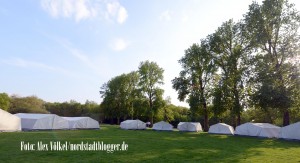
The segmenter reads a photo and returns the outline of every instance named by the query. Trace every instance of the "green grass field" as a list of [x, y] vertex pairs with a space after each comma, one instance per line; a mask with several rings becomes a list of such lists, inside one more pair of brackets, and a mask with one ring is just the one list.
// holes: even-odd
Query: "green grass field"
[[[300, 162], [300, 142], [294, 142], [272, 139], [218, 135], [213, 135], [205, 133], [180, 132], [176, 131], [172, 132], [161, 132], [149, 130], [136, 131], [130, 130], [122, 130], [117, 126], [101, 125], [101, 130], [74, 130], [52, 131], [19, 132], [15, 133], [0, 133], [0, 161], [11, 162], [103, 162]], [[128, 146], [128, 151], [117, 151], [110, 153], [103, 151], [35, 151], [21, 151], [21, 141], [36, 144], [40, 141], [46, 144], [52, 141], [69, 142], [73, 144], [84, 142], [102, 141], [107, 144], [122, 144], [123, 140]]]

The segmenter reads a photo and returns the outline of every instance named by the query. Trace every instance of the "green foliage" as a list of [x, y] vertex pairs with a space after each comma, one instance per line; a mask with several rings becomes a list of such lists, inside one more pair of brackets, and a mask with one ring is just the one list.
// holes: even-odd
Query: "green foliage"
[[[216, 32], [209, 36], [210, 52], [211, 50], [214, 60], [220, 71], [220, 75], [219, 81], [215, 88], [214, 108], [214, 112], [218, 115], [225, 111], [225, 108], [230, 109], [233, 115], [237, 117], [237, 121], [235, 126], [240, 124], [240, 115], [243, 110], [243, 106], [242, 101], [246, 96], [244, 88], [245, 88], [245, 82], [247, 81], [248, 75], [246, 71], [249, 66], [249, 54], [251, 53], [251, 49], [253, 45], [245, 29], [246, 28], [243, 22], [234, 23], [233, 20], [229, 20], [216, 30]], [[219, 112], [216, 107], [221, 105]], [[222, 99], [224, 101], [217, 101]]]
[[147, 116], [151, 119], [154, 115], [156, 115], [159, 109], [164, 105], [162, 97], [164, 91], [157, 86], [163, 83], [163, 70], [159, 68], [157, 64], [153, 62], [146, 61], [141, 63], [139, 71], [134, 71], [130, 73], [117, 76], [113, 78], [102, 86], [100, 93], [102, 96], [103, 100], [101, 104], [103, 111], [104, 115], [112, 120], [112, 122], [115, 117], [117, 119], [117, 123], [119, 123], [121, 119], [125, 120], [129, 118], [133, 119], [136, 118], [141, 118], [145, 119]]
[[164, 106], [160, 109], [158, 111], [155, 117], [155, 120], [156, 122], [161, 121], [165, 121], [170, 123], [174, 125], [175, 126], [177, 126], [178, 123], [181, 122], [189, 121], [190, 114], [189, 113], [189, 109], [188, 109], [184, 107], [176, 106], [172, 104], [171, 103], [171, 99], [172, 98], [168, 97], [163, 101], [165, 103], [161, 104]]
[[0, 93], [0, 109], [2, 109], [8, 111], [8, 110], [10, 106], [10, 97], [5, 93]]
[[295, 8], [293, 4], [289, 4], [288, 1], [280, 0], [265, 0], [262, 5], [255, 3], [249, 6], [249, 11], [245, 16], [245, 21], [247, 24], [248, 31], [254, 35], [252, 39], [259, 51], [256, 62], [255, 90], [257, 90], [253, 95], [253, 102], [260, 107], [265, 110], [270, 108], [274, 109], [278, 109], [282, 112], [283, 118], [283, 125], [289, 125], [290, 117], [289, 115], [290, 109], [299, 95], [298, 88], [299, 90], [299, 70], [298, 72], [299, 63], [292, 61], [299, 56], [299, 52], [300, 36], [298, 32], [300, 24], [300, 14]]
[[274, 124], [280, 126], [282, 125], [282, 119], [277, 118], [281, 116], [281, 115], [279, 111], [274, 109], [264, 110], [260, 108], [248, 108], [243, 114], [244, 121], [248, 122], [269, 123]]
[[118, 125], [120, 122], [120, 118], [125, 115], [127, 114], [127, 97], [130, 93], [131, 92], [127, 92], [128, 83], [126, 79], [126, 74], [121, 74], [123, 75], [117, 76], [112, 79], [106, 84], [105, 83], [102, 87], [102, 94], [103, 102], [102, 102], [104, 110], [105, 115], [109, 116], [110, 117], [116, 117], [118, 120]]
[[221, 88], [225, 85], [220, 86], [216, 85], [215, 86], [213, 90], [212, 111], [213, 115], [218, 119], [218, 122], [222, 122], [223, 117], [224, 119], [224, 113], [231, 107], [227, 106], [231, 103], [227, 103], [225, 102], [229, 100], [228, 97], [227, 95], [226, 97], [226, 92], [224, 92], [225, 88]]
[[203, 40], [200, 45], [194, 44], [189, 48], [185, 51], [185, 55], [178, 61], [181, 65], [183, 70], [179, 74], [179, 76], [172, 80], [173, 87], [178, 93], [178, 99], [182, 101], [188, 97], [187, 101], [189, 102], [191, 112], [192, 120], [195, 121], [200, 114], [204, 116], [204, 130], [208, 132], [208, 116], [207, 101], [210, 97], [210, 90], [208, 85], [212, 80], [212, 76], [216, 69], [213, 62], [212, 57], [208, 51], [208, 46], [207, 41]]
[[[194, 44], [185, 52], [185, 56], [179, 61], [184, 70], [180, 72], [180, 76], [173, 80], [173, 87], [178, 93], [178, 97], [182, 102], [188, 96], [192, 118], [209, 114], [209, 110], [215, 115], [213, 116], [221, 121], [229, 116], [232, 116], [234, 126], [239, 125], [244, 118], [241, 117], [244, 108], [253, 106], [257, 109], [247, 111], [247, 116], [256, 121], [265, 121], [277, 124], [281, 122], [285, 125], [289, 124], [290, 114], [291, 108], [295, 108], [299, 108], [300, 90], [300, 80], [298, 56], [299, 54], [300, 36], [297, 31], [300, 26], [300, 15], [293, 5], [283, 0], [265, 0], [261, 5], [255, 2], [250, 5], [248, 13], [244, 15], [244, 20], [236, 23], [231, 20], [224, 22], [213, 34], [209, 35], [206, 39], [201, 41], [201, 45]], [[204, 59], [211, 58], [214, 70], [211, 75], [211, 80], [207, 90], [202, 89], [201, 84], [206, 82], [202, 76], [209, 67], [203, 66], [208, 64], [198, 59], [197, 56]], [[212, 102], [211, 109], [205, 109], [206, 100]], [[282, 121], [277, 118], [280, 114], [284, 116]], [[294, 114], [299, 109], [293, 109]], [[257, 114], [256, 118], [252, 117]]]
[[164, 91], [158, 87], [163, 84], [163, 74], [164, 70], [158, 66], [155, 62], [146, 61], [140, 63], [139, 70], [138, 70], [140, 77], [139, 84], [141, 91], [142, 95], [147, 99], [148, 103], [147, 108], [150, 122], [153, 124], [153, 120], [154, 116], [157, 112], [163, 105], [163, 100], [162, 96]]
[[45, 103], [45, 107], [48, 112], [54, 114], [56, 114], [60, 116], [73, 117], [87, 116], [92, 118], [100, 122], [102, 122], [105, 118], [103, 114], [103, 110], [100, 105], [93, 101], [86, 100], [85, 104], [82, 104], [73, 100], [72, 100], [68, 102], [59, 103], [57, 102], [51, 103], [49, 102]]
[[101, 108], [99, 104], [93, 101], [91, 101], [87, 100], [83, 106], [83, 108], [87, 110], [87, 112], [92, 113], [101, 113]]
[[50, 113], [60, 115], [60, 116], [73, 117], [81, 116], [87, 113], [89, 111], [83, 106], [85, 105], [80, 104], [80, 103], [73, 100], [69, 101], [71, 102], [55, 103], [46, 103], [45, 106], [46, 108]]
[[21, 97], [16, 96], [12, 96], [11, 99], [11, 103], [10, 107], [8, 111], [12, 113], [48, 113], [44, 106], [45, 102], [41, 99], [35, 96]]

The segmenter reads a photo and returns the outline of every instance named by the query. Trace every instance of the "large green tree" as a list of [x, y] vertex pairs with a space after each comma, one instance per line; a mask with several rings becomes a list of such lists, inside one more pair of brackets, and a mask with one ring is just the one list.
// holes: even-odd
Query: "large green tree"
[[112, 118], [117, 118], [117, 124], [120, 124], [120, 118], [125, 115], [126, 109], [125, 103], [126, 101], [126, 95], [127, 93], [125, 87], [126, 80], [126, 76], [127, 75], [123, 74], [113, 78], [102, 86], [101, 89], [100, 94], [102, 94], [102, 98], [103, 98], [102, 104], [104, 111], [105, 115], [109, 118], [114, 119]]
[[126, 102], [126, 107], [128, 108], [128, 112], [131, 117], [132, 120], [134, 117], [135, 112], [137, 112], [139, 108], [138, 109], [137, 105], [143, 96], [142, 97], [141, 92], [138, 85], [139, 79], [139, 74], [137, 71], [133, 71], [127, 74], [126, 73], [125, 86], [126, 86], [125, 88], [127, 93]]
[[164, 70], [156, 63], [155, 62], [151, 62], [147, 60], [148, 61], [141, 62], [139, 66], [139, 70], [138, 71], [140, 76], [139, 85], [140, 88], [143, 95], [147, 99], [148, 103], [148, 108], [147, 108], [149, 115], [149, 119], [151, 123], [152, 126], [153, 124], [153, 118], [155, 114], [161, 106], [160, 106], [162, 99], [163, 91], [159, 86], [163, 84], [163, 78], [164, 80], [163, 74]]
[[[219, 83], [218, 87], [221, 87], [216, 89], [215, 95], [220, 97], [215, 97], [215, 102], [218, 103], [216, 100], [224, 100], [227, 106], [231, 111], [236, 118], [234, 125], [236, 126], [241, 123], [241, 113], [243, 110], [243, 100], [246, 95], [244, 90], [246, 81], [248, 77], [246, 71], [249, 66], [249, 60], [250, 54], [253, 44], [251, 40], [251, 36], [247, 32], [244, 23], [240, 22], [236, 23], [230, 20], [222, 24], [222, 26], [217, 29], [214, 34], [210, 35], [209, 39], [210, 41], [210, 51], [213, 56], [214, 61], [219, 68], [221, 77]], [[224, 98], [219, 98], [223, 96], [222, 93]]]
[[102, 96], [103, 100], [102, 104], [104, 111], [105, 115], [109, 117], [110, 118], [117, 118], [117, 122], [119, 125], [120, 121], [120, 118], [127, 119], [128, 116], [131, 116], [132, 119], [134, 115], [134, 111], [137, 111], [135, 103], [136, 104], [138, 103], [138, 99], [141, 98], [138, 87], [139, 75], [137, 72], [134, 71], [128, 74], [124, 74], [117, 76], [113, 78], [102, 86], [101, 89], [100, 93]]
[[193, 44], [189, 49], [185, 50], [185, 55], [178, 61], [181, 65], [183, 70], [180, 72], [179, 76], [172, 80], [173, 87], [178, 93], [178, 99], [183, 102], [186, 98], [189, 103], [191, 111], [194, 117], [197, 114], [202, 114], [204, 117], [204, 131], [208, 131], [209, 126], [208, 121], [209, 117], [208, 116], [208, 112], [207, 101], [210, 95], [209, 92], [209, 83], [211, 82], [213, 74], [215, 70], [215, 65], [214, 67], [212, 57], [208, 50], [208, 46], [205, 40], [202, 40], [201, 45], [197, 44]]
[[283, 126], [289, 125], [290, 110], [297, 96], [297, 89], [299, 89], [299, 77], [297, 67], [299, 66], [297, 62], [291, 62], [299, 56], [299, 33], [298, 31], [300, 23], [300, 17], [299, 12], [295, 9], [294, 5], [285, 0], [265, 0], [261, 5], [255, 2], [252, 3], [249, 8], [249, 12], [245, 16], [245, 21], [247, 24], [247, 29], [253, 36], [253, 42], [256, 42], [257, 51], [256, 74], [254, 82], [255, 82], [255, 92], [253, 97], [254, 103], [264, 109], [279, 109], [283, 115]]

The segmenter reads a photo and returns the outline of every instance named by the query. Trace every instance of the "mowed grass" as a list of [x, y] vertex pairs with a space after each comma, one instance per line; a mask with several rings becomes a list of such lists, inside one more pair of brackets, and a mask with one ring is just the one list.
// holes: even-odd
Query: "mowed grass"
[[[175, 132], [161, 132], [149, 130], [142, 130], [138, 131], [130, 130], [121, 130], [118, 126], [102, 125], [100, 130], [77, 130], [45, 131], [22, 132], [12, 133], [0, 133], [0, 161], [9, 162], [300, 162], [300, 142], [294, 142], [272, 139], [268, 139], [248, 137], [243, 137], [220, 135], [213, 135], [205, 133], [183, 132], [173, 131]], [[124, 141], [128, 146], [128, 151], [117, 151], [110, 153], [103, 151], [21, 151], [21, 141], [29, 142], [36, 145], [39, 140], [46, 144], [52, 141], [69, 142], [73, 144], [84, 142], [102, 141], [107, 144], [122, 144]]]

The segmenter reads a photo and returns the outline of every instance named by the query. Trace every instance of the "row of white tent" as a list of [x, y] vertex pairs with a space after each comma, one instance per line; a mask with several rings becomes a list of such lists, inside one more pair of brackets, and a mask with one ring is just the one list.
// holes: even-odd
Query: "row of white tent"
[[[19, 113], [14, 115], [0, 109], [0, 131], [10, 131], [33, 130], [44, 130], [67, 129], [99, 129], [100, 127], [98, 121], [88, 117], [61, 117], [54, 114], [37, 114]], [[246, 123], [236, 127], [235, 132], [232, 126], [222, 123], [215, 124], [210, 127], [208, 133], [221, 134], [241, 135], [248, 136], [252, 136], [273, 138], [294, 139], [300, 140], [300, 122], [283, 127], [279, 127], [271, 124], [265, 123]], [[202, 131], [201, 123], [195, 122], [180, 122], [176, 128], [180, 131], [186, 131], [195, 132]], [[123, 129], [146, 129], [146, 123], [139, 120], [126, 120], [121, 123], [120, 127]], [[154, 130], [173, 131], [173, 126], [166, 122], [162, 121], [154, 124], [152, 129]]]
[[[239, 135], [244, 136], [250, 136], [261, 137], [272, 138], [293, 139], [300, 140], [300, 122], [283, 127], [279, 127], [271, 124], [265, 123], [246, 123], [236, 127], [236, 130], [231, 126], [224, 123], [220, 123], [210, 126], [208, 133], [215, 134]], [[120, 129], [125, 129], [129, 130], [131, 129], [135, 130], [146, 129], [146, 123], [139, 120], [128, 120], [121, 122]], [[201, 123], [195, 122], [180, 122], [176, 128], [180, 131], [186, 131], [195, 132], [202, 131]], [[167, 122], [161, 121], [162, 122], [155, 123], [152, 128], [153, 130], [164, 131], [173, 131], [173, 126]]]
[[89, 117], [61, 117], [54, 114], [35, 114], [23, 113], [11, 114], [1, 109], [0, 110], [0, 131], [19, 131], [24, 130], [22, 131], [31, 130], [47, 130], [68, 129], [99, 129], [100, 127], [98, 121], [95, 120]]
[[[132, 130], [141, 130], [146, 129], [146, 123], [143, 122], [139, 120], [126, 120], [122, 122], [121, 121], [120, 127], [121, 129]], [[202, 131], [202, 129], [201, 124], [197, 122], [180, 122], [177, 127], [180, 131], [197, 131], [195, 132]], [[166, 122], [162, 121], [155, 123], [152, 128], [153, 130], [166, 131], [173, 131], [173, 126], [170, 124]]]
[[296, 122], [298, 123], [291, 124], [287, 126], [283, 127], [279, 127], [271, 124], [265, 123], [246, 123], [239, 126], [237, 126], [237, 127], [234, 134], [237, 135], [254, 136], [271, 138], [290, 139], [296, 140], [300, 140], [300, 122]]

